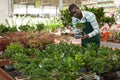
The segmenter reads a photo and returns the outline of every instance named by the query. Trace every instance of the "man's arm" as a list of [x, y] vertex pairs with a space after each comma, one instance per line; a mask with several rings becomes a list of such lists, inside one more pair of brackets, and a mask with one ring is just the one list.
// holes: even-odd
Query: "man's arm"
[[79, 32], [79, 31], [76, 26], [77, 22], [77, 19], [73, 17], [72, 18], [72, 24], [73, 32], [74, 34]]
[[87, 35], [90, 37], [92, 37], [99, 33], [100, 33], [100, 31], [98, 23], [96, 19], [96, 17], [92, 12], [91, 15], [87, 18], [88, 20], [91, 24], [93, 28], [93, 31]]

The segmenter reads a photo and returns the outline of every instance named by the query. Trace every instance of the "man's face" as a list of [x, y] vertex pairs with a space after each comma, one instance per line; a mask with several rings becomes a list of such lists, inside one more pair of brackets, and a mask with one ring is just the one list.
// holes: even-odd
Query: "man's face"
[[73, 16], [77, 18], [81, 19], [81, 10], [80, 12], [79, 8], [75, 7], [71, 10], [72, 17]]

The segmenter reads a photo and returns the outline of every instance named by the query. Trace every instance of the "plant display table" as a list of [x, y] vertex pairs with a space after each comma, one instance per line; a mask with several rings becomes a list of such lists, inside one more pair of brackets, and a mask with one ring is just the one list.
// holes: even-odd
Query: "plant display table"
[[0, 80], [14, 80], [9, 74], [2, 69], [0, 67]]
[[[8, 73], [1, 68], [0, 69], [0, 80], [14, 80]], [[0, 59], [0, 66], [10, 65], [12, 63], [10, 59]], [[2, 51], [0, 55], [1, 57], [2, 55]]]
[[[120, 44], [119, 43], [109, 42], [105, 42], [101, 41], [101, 46], [103, 46], [111, 48], [115, 48], [120, 49]], [[70, 42], [74, 44], [81, 44], [81, 39], [70, 38]]]
[[120, 49], [120, 44], [119, 43], [107, 42], [102, 42], [101, 40], [101, 46], [105, 46], [111, 48], [115, 48]]

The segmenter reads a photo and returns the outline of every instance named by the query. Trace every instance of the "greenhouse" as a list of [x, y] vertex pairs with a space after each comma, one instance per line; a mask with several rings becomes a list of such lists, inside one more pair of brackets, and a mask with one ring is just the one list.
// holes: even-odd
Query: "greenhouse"
[[0, 0], [0, 58], [0, 80], [120, 80], [120, 0]]

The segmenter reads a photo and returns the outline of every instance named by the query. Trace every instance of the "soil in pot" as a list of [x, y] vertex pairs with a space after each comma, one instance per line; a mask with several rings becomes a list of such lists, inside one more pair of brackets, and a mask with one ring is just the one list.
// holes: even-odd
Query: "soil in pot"
[[117, 79], [117, 75], [116, 72], [105, 72], [103, 75], [104, 80], [116, 80]]

